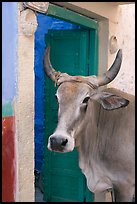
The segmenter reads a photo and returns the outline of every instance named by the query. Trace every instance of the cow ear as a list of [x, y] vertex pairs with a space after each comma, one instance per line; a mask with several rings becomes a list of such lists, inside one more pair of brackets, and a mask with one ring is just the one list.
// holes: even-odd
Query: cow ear
[[98, 94], [97, 95], [94, 99], [98, 101], [103, 107], [104, 109], [108, 110], [112, 110], [127, 106], [129, 104], [129, 100], [126, 99], [120, 96], [116, 95], [106, 92], [102, 92]]

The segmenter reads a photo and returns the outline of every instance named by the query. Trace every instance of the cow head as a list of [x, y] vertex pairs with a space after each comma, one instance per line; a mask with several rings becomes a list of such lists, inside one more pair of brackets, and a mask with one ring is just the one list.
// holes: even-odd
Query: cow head
[[119, 50], [116, 57], [114, 62], [108, 71], [102, 76], [86, 76], [88, 77], [80, 76], [71, 76], [65, 73], [61, 73], [56, 71], [51, 65], [49, 57], [50, 47], [48, 47], [45, 52], [44, 57], [44, 68], [47, 76], [59, 86], [56, 95], [59, 104], [58, 115], [58, 123], [57, 127], [55, 131], [49, 138], [48, 145], [48, 149], [59, 152], [68, 152], [73, 150], [75, 146], [75, 139], [76, 133], [81, 126], [84, 120], [84, 118], [88, 111], [88, 103], [96, 101], [102, 105], [104, 109], [109, 110], [113, 110], [127, 105], [129, 101], [119, 96], [107, 92], [99, 91], [98, 87], [105, 85], [111, 82], [115, 78], [119, 71], [121, 65], [122, 59], [122, 50]]

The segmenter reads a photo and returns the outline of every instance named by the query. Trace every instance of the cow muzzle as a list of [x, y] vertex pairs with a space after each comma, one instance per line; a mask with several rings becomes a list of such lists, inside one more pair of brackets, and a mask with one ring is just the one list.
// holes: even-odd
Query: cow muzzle
[[62, 150], [62, 147], [63, 149], [66, 145], [68, 141], [67, 139], [58, 138], [52, 137], [50, 139], [50, 145], [52, 150]]
[[56, 135], [52, 135], [49, 137], [48, 144], [48, 149], [52, 151], [61, 152], [68, 152], [73, 150], [74, 148], [74, 142], [73, 138], [67, 137], [69, 136], [63, 136], [65, 137], [57, 135]]

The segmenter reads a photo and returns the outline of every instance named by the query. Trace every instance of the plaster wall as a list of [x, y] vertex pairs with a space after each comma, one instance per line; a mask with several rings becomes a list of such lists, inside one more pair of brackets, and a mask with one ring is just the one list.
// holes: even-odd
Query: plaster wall
[[[119, 20], [117, 24], [112, 23], [114, 22], [109, 22], [109, 40], [112, 35], [116, 35], [118, 42], [118, 48], [121, 48], [123, 53], [123, 59], [120, 71], [115, 80], [111, 82], [108, 86], [111, 87], [119, 88], [121, 90], [131, 94], [135, 95], [135, 6], [134, 4], [130, 4], [128, 5], [123, 5], [119, 6], [120, 8], [119, 16]], [[108, 66], [110, 66], [114, 58], [115, 54], [110, 54], [110, 52], [109, 51], [108, 60]]]
[[[18, 87], [17, 92], [18, 92], [15, 103], [16, 127], [16, 133], [17, 155], [17, 183], [16, 202], [34, 202], [34, 145], [34, 33], [30, 36], [24, 35], [23, 30], [23, 26], [21, 17], [22, 15], [22, 3], [18, 1], [18, 66], [17, 73]], [[29, 21], [33, 21], [34, 15], [29, 16]]]

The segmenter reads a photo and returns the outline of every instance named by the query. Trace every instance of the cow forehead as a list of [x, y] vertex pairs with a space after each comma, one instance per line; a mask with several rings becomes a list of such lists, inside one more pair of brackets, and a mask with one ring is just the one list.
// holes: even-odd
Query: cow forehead
[[64, 98], [64, 96], [67, 97], [68, 95], [68, 97], [72, 96], [71, 97], [75, 96], [76, 97], [84, 95], [86, 95], [91, 92], [91, 89], [87, 84], [78, 82], [65, 82], [61, 84], [58, 89], [56, 94], [59, 98], [63, 96]]

